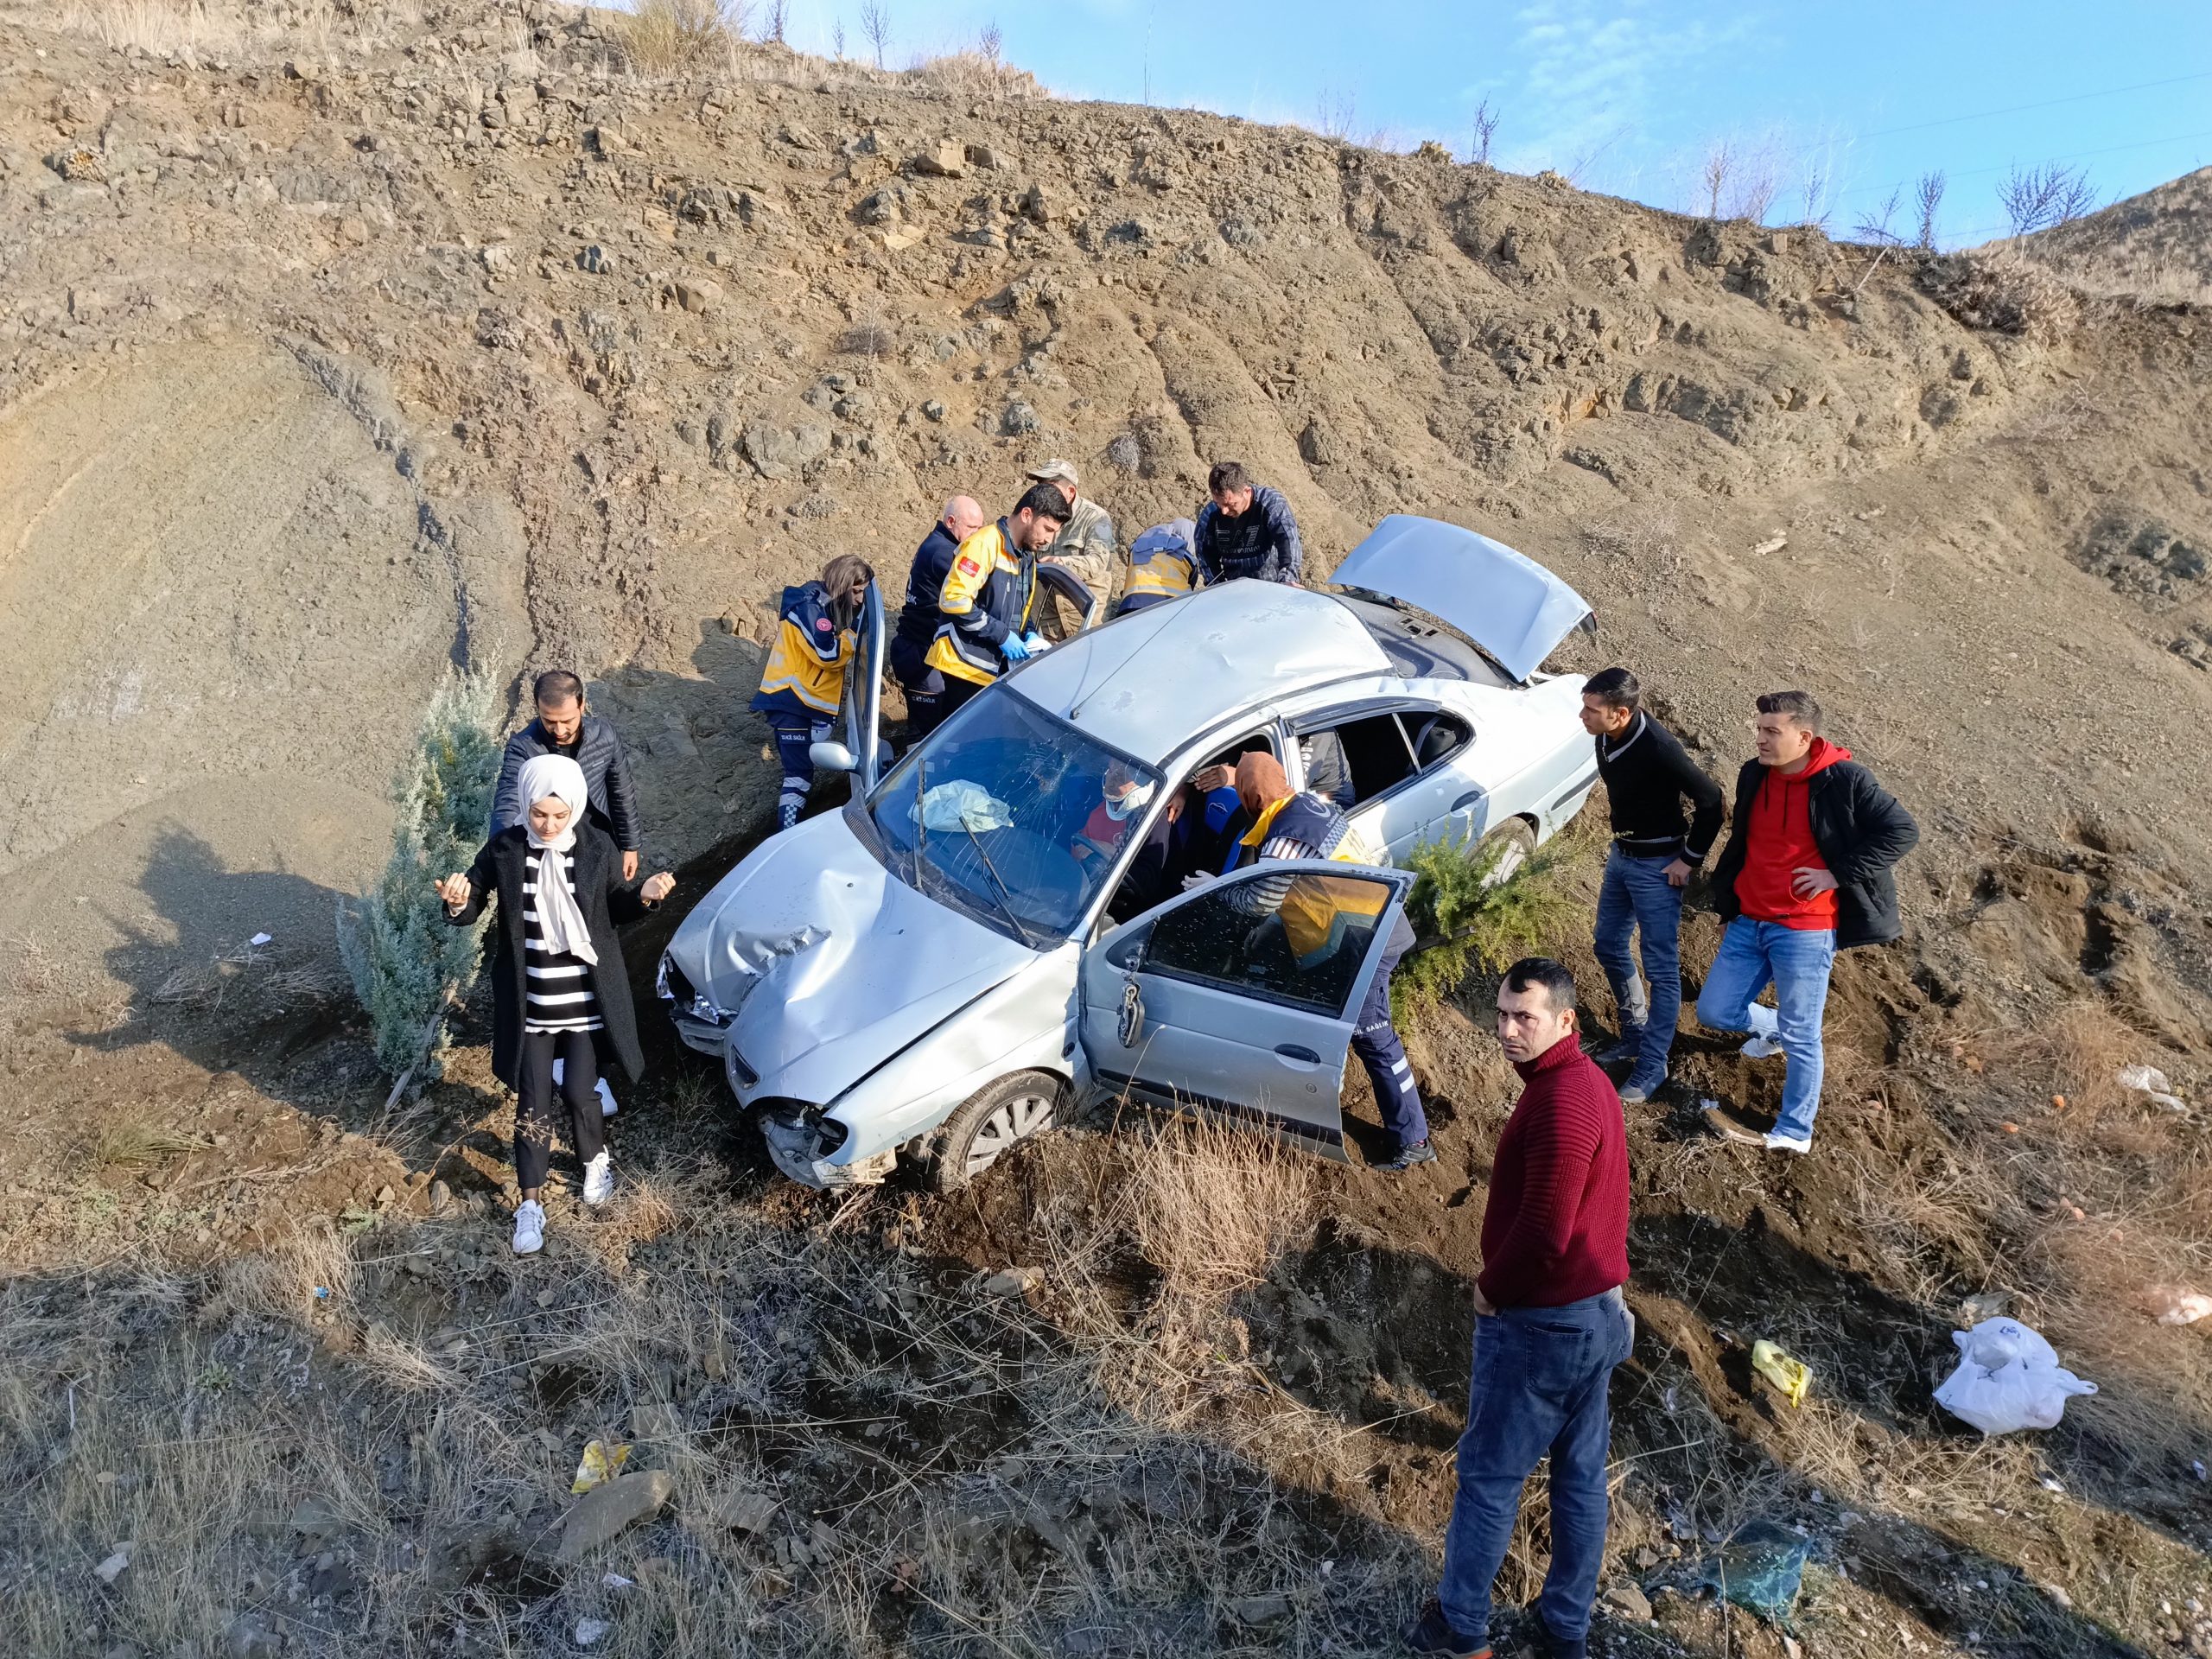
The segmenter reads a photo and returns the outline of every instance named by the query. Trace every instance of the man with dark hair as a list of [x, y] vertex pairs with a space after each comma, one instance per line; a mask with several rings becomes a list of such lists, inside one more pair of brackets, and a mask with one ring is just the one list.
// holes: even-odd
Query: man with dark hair
[[[1710, 851], [1722, 822], [1723, 798], [1718, 785], [1692, 761], [1675, 736], [1641, 708], [1641, 684], [1627, 669], [1612, 666], [1590, 677], [1583, 687], [1581, 721], [1594, 740], [1599, 772], [1606, 787], [1613, 842], [1603, 874], [1594, 930], [1594, 950], [1615, 997], [1618, 1035], [1595, 1056], [1602, 1063], [1634, 1062], [1619, 1096], [1624, 1103], [1641, 1103], [1655, 1096], [1666, 1079], [1681, 1005], [1679, 930], [1685, 886]], [[1641, 976], [1630, 945], [1640, 932]], [[1691, 802], [1692, 816], [1684, 815], [1683, 798]]]
[[1249, 577], [1298, 586], [1302, 577], [1302, 549], [1296, 521], [1287, 501], [1274, 489], [1254, 484], [1240, 462], [1228, 461], [1214, 465], [1209, 474], [1209, 499], [1197, 512], [1192, 547], [1205, 585]]
[[1626, 1279], [1630, 1180], [1624, 1110], [1608, 1079], [1579, 1046], [1572, 974], [1556, 961], [1531, 957], [1509, 968], [1497, 996], [1500, 1046], [1525, 1085], [1497, 1145], [1484, 1219], [1467, 1423], [1457, 1449], [1457, 1485], [1438, 1594], [1404, 1636], [1414, 1653], [1473, 1659], [1487, 1655], [1492, 1585], [1507, 1552], [1526, 1479], [1548, 1455], [1551, 1560], [1537, 1608], [1544, 1652], [1556, 1659], [1583, 1659], [1606, 1534], [1610, 1375], [1631, 1351], [1634, 1325], [1619, 1292]]
[[939, 593], [938, 625], [925, 661], [944, 678], [938, 719], [948, 718], [971, 696], [1047, 643], [1035, 629], [1039, 595], [1036, 558], [1058, 534], [1068, 512], [1065, 496], [1054, 483], [1039, 482], [1028, 488], [1012, 513], [970, 535], [959, 545]]
[[[1273, 861], [1349, 857], [1348, 825], [1340, 809], [1313, 793], [1293, 791], [1281, 763], [1269, 752], [1243, 754], [1234, 770], [1234, 787], [1249, 828], [1236, 842], [1223, 872]], [[1379, 1113], [1395, 1145], [1393, 1155], [1376, 1166], [1397, 1173], [1436, 1160], [1410, 1062], [1392, 1022], [1389, 985], [1396, 964], [1415, 941], [1402, 909], [1358, 1014], [1350, 1046], [1369, 1077]], [[1249, 883], [1243, 890], [1244, 907], [1255, 917], [1281, 916], [1293, 955], [1300, 959], [1338, 947], [1337, 923], [1344, 912], [1334, 901], [1346, 884], [1323, 885], [1287, 874]]]
[[979, 504], [967, 495], [956, 495], [946, 501], [942, 517], [917, 550], [887, 655], [891, 667], [903, 690], [907, 707], [910, 741], [919, 741], [937, 724], [944, 681], [941, 673], [925, 660], [940, 622], [939, 601], [944, 583], [961, 543], [981, 529], [984, 518]]
[[[1713, 896], [1727, 926], [1696, 1007], [1700, 1022], [1714, 1030], [1752, 1034], [1743, 1052], [1758, 1058], [1780, 1050], [1787, 1056], [1781, 1107], [1772, 1130], [1761, 1134], [1717, 1106], [1707, 1109], [1709, 1125], [1729, 1139], [1798, 1154], [1809, 1151], [1823, 1071], [1822, 1021], [1830, 972], [1837, 950], [1893, 941], [1903, 931], [1892, 867], [1916, 844], [1919, 831], [1911, 816], [1843, 748], [1819, 735], [1822, 712], [1810, 694], [1794, 690], [1766, 694], [1757, 698], [1756, 756], [1738, 774], [1730, 837], [1713, 874]], [[1767, 1008], [1754, 1000], [1771, 982], [1778, 1007]]]
[[526, 810], [518, 785], [524, 762], [542, 754], [562, 754], [577, 761], [583, 772], [588, 792], [588, 816], [612, 837], [620, 852], [623, 881], [634, 880], [643, 844], [634, 785], [621, 741], [608, 721], [588, 712], [583, 681], [571, 671], [555, 669], [538, 674], [532, 687], [537, 717], [509, 739], [502, 759], [487, 836], [524, 822]]

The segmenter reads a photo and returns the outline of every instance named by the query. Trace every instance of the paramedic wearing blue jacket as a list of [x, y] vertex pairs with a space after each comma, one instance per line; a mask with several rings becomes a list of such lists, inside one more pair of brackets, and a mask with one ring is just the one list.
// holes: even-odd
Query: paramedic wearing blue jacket
[[787, 588], [782, 597], [780, 623], [751, 708], [764, 715], [773, 735], [782, 768], [778, 828], [785, 830], [797, 823], [815, 779], [810, 745], [829, 737], [842, 700], [845, 673], [855, 653], [855, 622], [874, 575], [871, 567], [856, 555], [841, 555], [830, 559], [820, 580]]
[[917, 550], [888, 652], [890, 665], [906, 696], [910, 741], [918, 742], [938, 724], [944, 683], [942, 673], [925, 660], [942, 619], [939, 609], [941, 592], [961, 543], [983, 526], [983, 512], [978, 503], [966, 495], [955, 495], [946, 502], [943, 516]]
[[1115, 614], [1124, 615], [1187, 594], [1198, 586], [1198, 574], [1193, 550], [1196, 536], [1193, 520], [1184, 518], [1153, 527], [1138, 536], [1130, 547], [1128, 585]]

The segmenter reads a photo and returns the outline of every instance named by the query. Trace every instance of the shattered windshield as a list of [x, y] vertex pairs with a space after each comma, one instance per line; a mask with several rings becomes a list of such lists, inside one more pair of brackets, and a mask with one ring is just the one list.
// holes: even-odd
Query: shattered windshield
[[890, 772], [869, 800], [868, 811], [892, 869], [931, 896], [955, 898], [967, 910], [1033, 947], [1045, 948], [1077, 931], [1130, 836], [1141, 830], [1160, 779], [1157, 772], [1105, 747], [1007, 688], [977, 696]]

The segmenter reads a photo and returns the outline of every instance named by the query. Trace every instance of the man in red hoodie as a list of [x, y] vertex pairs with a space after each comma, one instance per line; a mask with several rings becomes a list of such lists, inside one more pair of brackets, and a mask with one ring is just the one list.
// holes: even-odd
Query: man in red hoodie
[[1509, 969], [1497, 997], [1500, 1045], [1526, 1085], [1497, 1142], [1484, 1217], [1467, 1423], [1457, 1451], [1457, 1488], [1437, 1598], [1404, 1635], [1414, 1653], [1471, 1659], [1487, 1655], [1492, 1582], [1505, 1556], [1527, 1478], [1549, 1456], [1551, 1559], [1538, 1609], [1541, 1649], [1552, 1659], [1583, 1659], [1606, 1531], [1610, 1376], [1632, 1348], [1633, 1322], [1623, 1301], [1630, 1188], [1624, 1108], [1610, 1081], [1579, 1045], [1573, 977], [1555, 961], [1531, 957]]
[[[1787, 1057], [1781, 1108], [1772, 1130], [1758, 1132], [1717, 1106], [1706, 1111], [1710, 1126], [1730, 1139], [1796, 1154], [1809, 1152], [1823, 1070], [1821, 1026], [1831, 967], [1837, 950], [1895, 940], [1902, 931], [1892, 868], [1918, 841], [1914, 818], [1845, 749], [1820, 736], [1821, 709], [1808, 692], [1783, 690], [1758, 697], [1757, 756], [1738, 776], [1730, 839], [1714, 868], [1712, 888], [1727, 927], [1696, 1007], [1700, 1022], [1714, 1030], [1751, 1033], [1744, 1052], [1758, 1058], [1780, 1049]], [[1755, 1000], [1770, 982], [1777, 991], [1776, 1008]]]

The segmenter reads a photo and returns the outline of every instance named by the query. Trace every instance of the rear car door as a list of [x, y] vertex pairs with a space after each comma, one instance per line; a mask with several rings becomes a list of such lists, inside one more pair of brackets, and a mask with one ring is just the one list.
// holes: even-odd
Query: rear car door
[[[1158, 1105], [1191, 1108], [1268, 1128], [1320, 1154], [1344, 1158], [1341, 1088], [1356, 1018], [1414, 880], [1408, 873], [1325, 861], [1281, 861], [1236, 872], [1182, 894], [1103, 937], [1086, 954], [1081, 971], [1081, 1037], [1090, 1076], [1106, 1092], [1125, 1091]], [[1287, 878], [1289, 887], [1272, 909], [1267, 901]]]
[[1478, 747], [1473, 724], [1466, 715], [1430, 702], [1396, 699], [1357, 704], [1303, 717], [1294, 723], [1300, 735], [1326, 729], [1338, 734], [1359, 797], [1346, 813], [1362, 856], [1402, 864], [1413, 849], [1426, 840], [1478, 836], [1486, 828], [1488, 791], [1477, 776]]

